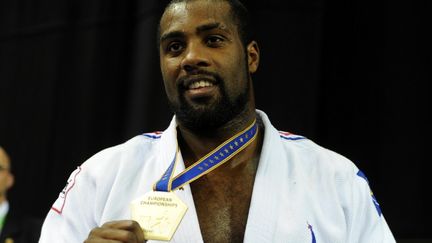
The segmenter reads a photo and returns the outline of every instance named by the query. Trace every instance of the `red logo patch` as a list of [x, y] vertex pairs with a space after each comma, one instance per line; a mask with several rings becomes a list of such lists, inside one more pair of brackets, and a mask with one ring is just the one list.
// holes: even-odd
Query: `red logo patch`
[[72, 172], [68, 180], [67, 179], [67, 183], [63, 190], [60, 192], [59, 196], [52, 206], [51, 209], [58, 213], [59, 214], [61, 214], [66, 201], [67, 195], [71, 189], [72, 189], [75, 184], [75, 181], [77, 176], [81, 171], [81, 167], [78, 167], [77, 169]]

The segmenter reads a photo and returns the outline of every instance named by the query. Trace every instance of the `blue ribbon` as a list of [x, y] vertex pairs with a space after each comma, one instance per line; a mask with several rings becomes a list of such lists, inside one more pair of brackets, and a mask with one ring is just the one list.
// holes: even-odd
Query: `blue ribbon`
[[173, 174], [177, 159], [178, 149], [174, 156], [173, 160], [170, 165], [162, 176], [160, 180], [155, 184], [154, 189], [157, 191], [171, 191], [172, 178], [172, 174]]
[[256, 137], [258, 127], [255, 120], [253, 123], [244, 130], [237, 134], [220, 145], [208, 154], [196, 162], [174, 178], [172, 178], [177, 159], [178, 148], [173, 160], [159, 181], [155, 184], [154, 189], [158, 191], [170, 191], [181, 187], [185, 184], [193, 182], [202, 176], [210, 172], [226, 162], [249, 145]]

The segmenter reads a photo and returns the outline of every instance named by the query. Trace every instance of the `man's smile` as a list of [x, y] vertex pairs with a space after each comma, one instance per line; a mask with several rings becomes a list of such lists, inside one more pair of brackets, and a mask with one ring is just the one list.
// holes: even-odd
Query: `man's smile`
[[214, 85], [210, 82], [205, 80], [201, 80], [199, 81], [195, 81], [190, 84], [189, 84], [188, 88], [189, 90], [192, 89], [197, 89], [207, 87], [213, 86]]
[[204, 76], [198, 75], [200, 76], [186, 77], [181, 79], [180, 81], [181, 89], [183, 90], [185, 97], [192, 100], [192, 99], [203, 98], [213, 96], [217, 93], [218, 85], [219, 81], [217, 79], [210, 76]]
[[198, 82], [192, 83], [184, 93], [187, 98], [192, 100], [195, 99], [206, 98], [206, 97], [210, 98], [212, 96], [216, 95], [217, 89], [218, 91], [218, 86], [205, 81], [200, 81]]

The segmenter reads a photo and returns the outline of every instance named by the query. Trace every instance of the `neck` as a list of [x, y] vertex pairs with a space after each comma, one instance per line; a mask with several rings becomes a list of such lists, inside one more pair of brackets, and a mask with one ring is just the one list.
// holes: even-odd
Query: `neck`
[[[189, 166], [210, 152], [215, 148], [225, 141], [243, 130], [253, 122], [256, 118], [256, 114], [254, 109], [250, 109], [250, 111], [246, 111], [224, 125], [205, 134], [195, 132], [183, 126], [179, 122], [178, 131], [178, 136], [179, 146], [186, 166]], [[249, 147], [256, 148], [256, 144], [259, 139], [255, 139]], [[252, 154], [255, 152], [250, 149], [246, 149], [239, 154], [239, 155], [245, 152]], [[259, 133], [260, 127], [257, 132]]]

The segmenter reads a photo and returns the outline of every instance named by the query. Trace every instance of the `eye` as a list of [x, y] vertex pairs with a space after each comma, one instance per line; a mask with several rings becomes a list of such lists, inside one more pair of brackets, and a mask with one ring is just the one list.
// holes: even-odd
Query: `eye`
[[206, 42], [207, 45], [210, 46], [218, 46], [222, 45], [225, 40], [223, 37], [214, 35], [212, 36], [207, 37]]
[[174, 42], [170, 43], [167, 47], [167, 51], [172, 53], [176, 53], [180, 52], [183, 48], [183, 45], [179, 42]]

